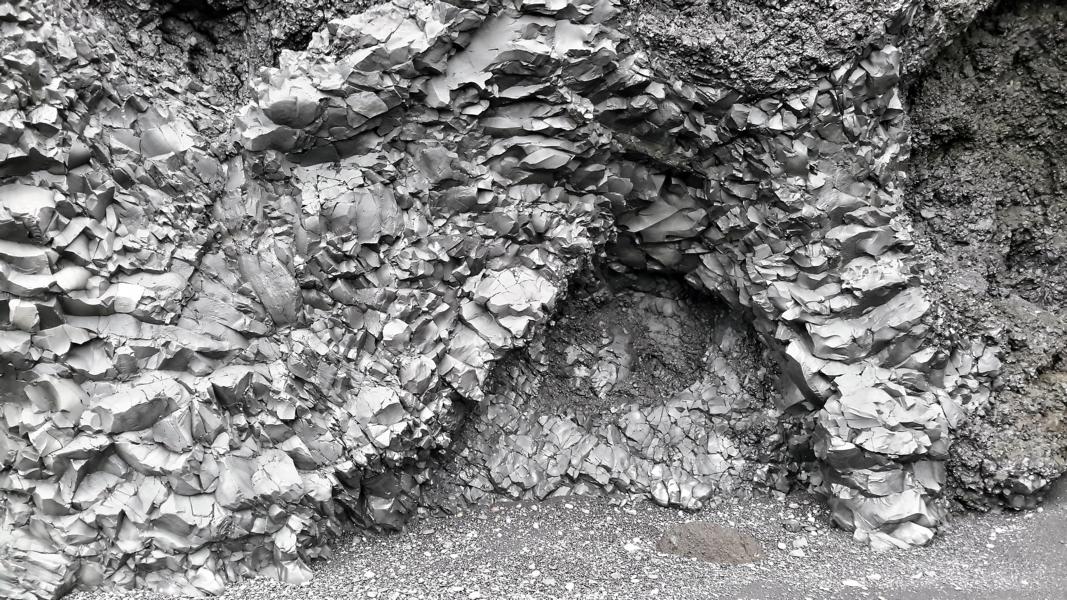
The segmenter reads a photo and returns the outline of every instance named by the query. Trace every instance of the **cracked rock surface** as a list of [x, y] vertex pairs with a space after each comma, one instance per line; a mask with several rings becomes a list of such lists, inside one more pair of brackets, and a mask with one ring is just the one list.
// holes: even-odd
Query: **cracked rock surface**
[[908, 203], [930, 274], [928, 288], [941, 300], [947, 335], [979, 331], [1005, 349], [1000, 376], [993, 382], [998, 394], [973, 409], [958, 438], [950, 465], [955, 489], [963, 502], [982, 508], [1001, 501], [1017, 507], [1032, 506], [1037, 497], [1031, 491], [1045, 487], [1067, 468], [1067, 270], [1067, 108], [1067, 8], [1056, 2], [1006, 3], [981, 18], [937, 59], [928, 75], [911, 89], [915, 152], [910, 166], [911, 186]]
[[[1062, 120], [984, 126], [1062, 105], [1062, 65], [1048, 49], [1063, 46], [1062, 9], [1039, 2], [985, 16], [934, 62], [929, 62], [988, 2], [917, 0], [828, 3], [395, 0], [386, 3], [204, 1], [159, 3], [3, 0], [0, 14], [0, 597], [51, 599], [79, 586], [136, 586], [185, 595], [217, 594], [229, 582], [254, 573], [301, 584], [335, 537], [353, 527], [396, 530], [418, 511], [509, 497], [632, 493], [687, 510], [750, 485], [811, 488], [829, 501], [832, 521], [879, 550], [926, 544], [944, 520], [950, 499], [1030, 507], [1063, 468], [1062, 293]], [[986, 173], [955, 182], [961, 163], [1034, 176], [1013, 194]], [[1018, 92], [1021, 111], [999, 104], [994, 83]], [[999, 432], [1026, 430], [1024, 441], [987, 445]]]
[[[333, 559], [313, 564], [315, 575], [307, 586], [292, 586], [262, 577], [228, 586], [221, 600], [255, 600], [272, 598], [343, 600], [358, 598], [464, 600], [474, 597], [495, 598], [607, 600], [622, 597], [653, 597], [674, 600], [734, 599], [738, 598], [856, 600], [874, 598], [936, 598], [948, 600], [1047, 600], [1061, 596], [1062, 574], [1067, 561], [1065, 496], [1053, 493], [1041, 511], [962, 514], [929, 545], [904, 552], [873, 553], [849, 540], [848, 534], [827, 524], [825, 503], [797, 492], [779, 500], [764, 496], [720, 498], [697, 513], [668, 509], [627, 498], [562, 498], [541, 502], [499, 502], [466, 510], [461, 514], [415, 520], [400, 534], [381, 535], [363, 531], [337, 543]], [[675, 529], [723, 529], [756, 539], [762, 553], [757, 562], [733, 565], [686, 558], [660, 551], [657, 546], [665, 532]], [[166, 600], [166, 596], [148, 591], [95, 590], [72, 595], [77, 600]]]

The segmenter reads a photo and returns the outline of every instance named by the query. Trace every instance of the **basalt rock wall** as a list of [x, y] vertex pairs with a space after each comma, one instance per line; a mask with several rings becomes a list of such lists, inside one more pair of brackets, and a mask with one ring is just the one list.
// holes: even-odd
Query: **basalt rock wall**
[[[1011, 449], [987, 449], [987, 429], [1026, 425], [985, 418], [1039, 387], [1043, 394], [1057, 385], [1052, 340], [1018, 352], [1005, 331], [963, 319], [948, 285], [929, 265], [944, 262], [943, 231], [926, 224], [943, 159], [919, 134], [921, 163], [909, 183], [910, 103], [936, 128], [937, 85], [913, 87], [938, 51], [972, 21], [985, 2], [794, 3], [440, 2], [397, 0], [386, 3], [187, 2], [144, 6], [127, 3], [0, 3], [0, 386], [1, 596], [53, 598], [78, 585], [145, 586], [181, 594], [217, 594], [226, 582], [256, 572], [299, 583], [332, 537], [351, 527], [398, 528], [421, 507], [491, 497], [628, 492], [687, 509], [747, 485], [810, 486], [828, 497], [837, 523], [878, 548], [904, 547], [929, 541], [953, 498], [1029, 505], [1063, 466], [1054, 426], [1031, 433], [1048, 460], [1019, 461]], [[606, 307], [610, 321], [572, 319], [582, 303]], [[1044, 395], [1033, 406], [1055, 421], [1057, 396]], [[651, 356], [667, 369], [666, 379], [644, 363]], [[1041, 206], [1063, 206], [1054, 188]]]

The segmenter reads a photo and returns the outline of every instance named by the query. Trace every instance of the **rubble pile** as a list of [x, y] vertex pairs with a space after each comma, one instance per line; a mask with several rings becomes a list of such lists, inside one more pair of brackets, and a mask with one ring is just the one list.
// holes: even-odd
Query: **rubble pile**
[[[815, 415], [810, 442], [822, 469], [805, 477], [831, 500], [835, 521], [878, 548], [924, 544], [938, 526], [952, 429], [990, 395], [999, 349], [982, 341], [937, 344], [902, 204], [902, 178], [909, 137], [899, 91], [900, 51], [886, 39], [801, 87], [757, 97], [676, 78], [615, 25], [621, 6], [614, 0], [492, 2], [395, 0], [328, 23], [302, 51], [286, 51], [248, 85], [253, 101], [235, 111], [196, 79], [138, 72], [93, 11], [25, 0], [0, 6], [0, 348], [0, 507], [0, 597], [57, 597], [76, 585], [143, 586], [186, 595], [218, 593], [226, 582], [253, 572], [300, 583], [331, 537], [352, 525], [398, 529], [415, 510], [441, 456], [463, 435], [470, 463], [453, 467], [468, 497], [628, 491], [687, 508], [753, 479], [786, 486], [757, 444], [738, 443], [732, 428], [755, 412], [768, 432], [789, 415]], [[757, 375], [737, 373], [745, 333], [724, 316], [691, 383], [671, 397], [647, 398], [618, 417], [577, 418], [525, 406], [536, 393], [538, 352], [557, 307], [594, 260], [623, 275], [651, 272], [681, 279], [722, 301], [757, 333], [781, 371], [782, 394], [769, 394]], [[601, 347], [589, 382], [606, 397], [628, 370], [624, 332]], [[679, 305], [647, 296], [654, 310], [669, 318]], [[481, 415], [463, 432], [467, 413]]]

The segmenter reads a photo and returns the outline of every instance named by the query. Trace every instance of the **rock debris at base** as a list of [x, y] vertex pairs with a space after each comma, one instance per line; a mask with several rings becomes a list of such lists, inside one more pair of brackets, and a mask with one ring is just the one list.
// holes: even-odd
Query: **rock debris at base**
[[[626, 598], [762, 600], [903, 600], [915, 598], [934, 600], [1059, 600], [1062, 596], [1062, 574], [1067, 565], [1067, 509], [1062, 498], [1038, 513], [968, 515], [954, 521], [930, 546], [902, 552], [878, 552], [850, 543], [848, 534], [826, 525], [826, 510], [812, 497], [791, 495], [782, 501], [759, 495], [707, 507], [696, 514], [658, 507], [646, 502], [573, 498], [476, 508], [459, 516], [421, 519], [400, 534], [382, 535], [369, 534], [339, 543], [334, 558], [313, 564], [313, 578], [306, 586], [288, 586], [269, 579], [256, 579], [228, 587], [220, 600], [313, 599], [317, 600], [390, 599], [466, 600], [472, 598], [617, 600]], [[656, 552], [656, 539], [672, 525], [694, 522], [714, 524], [753, 536], [762, 545], [763, 557], [753, 564], [727, 566]], [[71, 600], [164, 600], [164, 596], [147, 592], [99, 592], [74, 594]], [[804, 557], [790, 555], [799, 539], [806, 540]], [[796, 533], [783, 526], [793, 519], [804, 524]]]
[[[175, 594], [216, 594], [247, 575], [308, 583], [311, 560], [330, 556], [330, 542], [354, 530], [398, 530], [421, 510], [464, 511], [463, 503], [626, 492], [690, 510], [760, 487], [814, 489], [829, 500], [829, 519], [877, 550], [925, 545], [945, 522], [953, 498], [977, 505], [1033, 506], [1064, 469], [1062, 303], [1029, 281], [1058, 260], [1059, 237], [1019, 233], [1019, 277], [993, 277], [1010, 299], [987, 321], [932, 269], [968, 255], [947, 249], [945, 224], [923, 215], [945, 199], [936, 186], [909, 188], [908, 81], [989, 2], [922, 0], [842, 4], [843, 18], [822, 36], [810, 17], [785, 17], [756, 2], [740, 2], [708, 29], [728, 38], [721, 55], [641, 2], [528, 0], [349, 3], [321, 21], [300, 11], [276, 28], [287, 41], [249, 43], [278, 55], [252, 57], [176, 16], [184, 10], [216, 15], [231, 31], [242, 9], [253, 33], [266, 24], [238, 2], [206, 0], [157, 9], [77, 1], [2, 0], [0, 15], [0, 597], [52, 599], [78, 586], [142, 587]], [[583, 285], [611, 288], [623, 319], [552, 333]], [[982, 439], [1029, 423], [1002, 417], [1033, 389], [1044, 422], [1023, 432], [1033, 453], [1018, 457], [1001, 445], [983, 452]], [[923, 122], [934, 123], [952, 82], [915, 91]], [[1064, 203], [1058, 174], [1041, 200], [1052, 228]], [[804, 32], [801, 43], [749, 33], [785, 21]], [[1056, 44], [1057, 11], [1043, 25], [1023, 27], [1041, 44]], [[1023, 332], [1005, 327], [1015, 310], [1042, 326]], [[794, 559], [814, 552], [798, 540], [786, 548]], [[1047, 153], [1062, 127], [1040, 133]], [[949, 464], [958, 430], [966, 449]]]
[[573, 289], [545, 338], [511, 354], [499, 363], [486, 385], [491, 402], [466, 417], [463, 432], [452, 444], [425, 502], [445, 509], [471, 502], [491, 501], [498, 492], [514, 498], [539, 499], [562, 495], [624, 492], [645, 495], [662, 505], [698, 508], [709, 497], [730, 494], [757, 481], [784, 491], [790, 488], [790, 465], [795, 480], [802, 470], [796, 449], [809, 452], [810, 418], [783, 432], [786, 417], [775, 404], [777, 368], [754, 334], [707, 297], [690, 293], [676, 281], [646, 278], [612, 278], [588, 289]]

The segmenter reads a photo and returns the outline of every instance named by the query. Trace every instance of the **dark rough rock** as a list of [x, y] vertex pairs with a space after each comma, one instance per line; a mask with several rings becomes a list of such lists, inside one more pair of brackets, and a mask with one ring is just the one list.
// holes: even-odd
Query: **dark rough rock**
[[983, 17], [937, 58], [925, 76], [914, 83], [909, 93], [914, 145], [907, 203], [915, 226], [916, 238], [927, 263], [928, 288], [940, 301], [944, 336], [977, 333], [1006, 349], [994, 399], [973, 409], [972, 416], [962, 428], [950, 462], [951, 486], [960, 500], [974, 507], [1002, 502], [1015, 507], [1034, 504], [1040, 495], [1015, 493], [1043, 488], [1067, 469], [1067, 202], [1067, 7], [1062, 2], [1005, 2]]
[[215, 86], [233, 103], [247, 98], [247, 84], [260, 68], [272, 66], [281, 51], [305, 49], [314, 32], [320, 29], [331, 19], [358, 13], [384, 0], [90, 0], [88, 5], [105, 17], [112, 39], [124, 39], [136, 54], [139, 65], [148, 72], [179, 74], [184, 72], [204, 84]]
[[761, 545], [754, 537], [732, 528], [706, 522], [694, 521], [686, 523], [673, 525], [663, 532], [656, 544], [657, 551], [719, 564], [732, 565], [756, 562], [762, 557], [763, 553]]
[[972, 21], [977, 13], [991, 4], [993, 0], [893, 0], [879, 3], [862, 0], [633, 0], [623, 14], [623, 25], [669, 70], [692, 81], [736, 89], [745, 95], [760, 96], [805, 86], [812, 76], [827, 73], [838, 65], [858, 56], [866, 48], [891, 42], [901, 45], [905, 57], [904, 74], [913, 74]]

